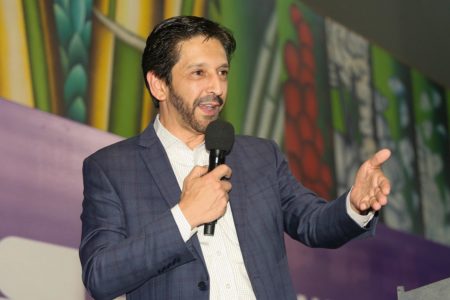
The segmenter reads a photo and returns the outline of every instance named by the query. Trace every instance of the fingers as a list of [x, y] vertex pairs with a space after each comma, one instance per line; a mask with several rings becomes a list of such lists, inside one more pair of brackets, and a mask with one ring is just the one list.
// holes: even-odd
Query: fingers
[[381, 209], [382, 205], [373, 198], [368, 198], [363, 200], [362, 200], [357, 208], [358, 212], [364, 214], [368, 211], [370, 210], [377, 211]]
[[379, 210], [388, 203], [388, 196], [391, 190], [391, 186], [389, 180], [378, 170], [376, 175], [372, 179], [366, 178], [366, 182], [372, 181], [373, 183], [359, 186], [355, 185], [350, 195], [352, 199], [350, 199], [354, 206], [361, 213], [368, 212], [366, 211], [370, 209], [374, 211], [378, 211]]
[[359, 202], [358, 209], [360, 212], [364, 212], [370, 209], [374, 211], [378, 211], [379, 210], [388, 203], [388, 193], [383, 192], [381, 188], [379, 188], [374, 194], [365, 197]]
[[376, 153], [359, 168], [358, 172], [357, 172], [350, 199], [354, 209], [355, 208], [361, 212], [366, 212], [370, 209], [377, 211], [381, 209], [388, 202], [387, 198], [391, 189], [391, 185], [388, 179], [384, 174], [380, 166], [387, 161], [391, 155], [391, 151], [387, 149], [382, 149]]
[[375, 153], [375, 154], [369, 161], [372, 167], [380, 167], [383, 163], [387, 161], [391, 155], [391, 151], [388, 149], [383, 149]]
[[205, 223], [213, 221], [219, 218], [225, 213], [227, 204], [229, 200], [229, 192], [232, 188], [231, 182], [227, 180], [222, 180], [222, 178], [231, 178], [231, 169], [226, 165], [221, 165], [209, 172], [206, 167], [195, 166], [184, 180], [181, 197], [179, 203], [179, 207], [191, 226], [193, 228]]
[[186, 178], [187, 179], [191, 179], [200, 177], [207, 173], [207, 167], [201, 166], [195, 166], [191, 171]]
[[204, 166], [195, 166], [191, 171], [186, 178], [187, 179], [191, 179], [201, 177], [207, 174], [212, 177], [219, 180], [223, 178], [227, 178], [227, 179], [231, 178], [231, 174], [232, 174], [231, 168], [224, 164], [222, 164], [213, 169], [212, 171], [208, 173], [208, 168]]
[[227, 180], [222, 180], [223, 178], [227, 179], [231, 178], [232, 171], [231, 170], [228, 166], [223, 164], [218, 166], [207, 174], [205, 175], [205, 179], [208, 177], [214, 181], [219, 181], [220, 185], [220, 189], [221, 188], [227, 192], [229, 192], [230, 191], [232, 187], [231, 183]]
[[381, 196], [380, 196], [372, 198], [370, 205], [370, 207], [373, 211], [377, 211], [381, 209], [381, 208], [387, 204], [387, 197], [383, 195]]
[[384, 177], [380, 180], [379, 187], [382, 193], [386, 196], [390, 194], [391, 186], [390, 182], [387, 178], [383, 176]]
[[220, 180], [220, 179], [225, 178], [229, 179], [230, 178], [231, 178], [232, 173], [231, 168], [224, 164], [218, 166], [210, 172], [209, 173], [208, 175]]

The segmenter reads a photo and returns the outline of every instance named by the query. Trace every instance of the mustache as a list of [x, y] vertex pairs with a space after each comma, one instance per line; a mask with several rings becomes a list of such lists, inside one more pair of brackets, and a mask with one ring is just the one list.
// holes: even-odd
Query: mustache
[[220, 96], [214, 95], [209, 95], [199, 98], [197, 98], [194, 102], [194, 107], [198, 106], [204, 103], [213, 102], [221, 106], [223, 105], [224, 101]]

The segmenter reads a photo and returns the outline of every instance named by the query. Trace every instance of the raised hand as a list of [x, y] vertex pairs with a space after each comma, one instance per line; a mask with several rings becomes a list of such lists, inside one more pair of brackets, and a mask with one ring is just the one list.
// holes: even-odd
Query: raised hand
[[183, 188], [179, 205], [182, 212], [193, 229], [200, 225], [214, 221], [224, 215], [229, 198], [228, 194], [231, 189], [231, 183], [227, 180], [220, 180], [224, 177], [231, 178], [231, 170], [227, 165], [223, 164], [218, 166], [207, 174], [207, 167], [195, 166], [183, 182]]
[[354, 184], [350, 196], [350, 202], [353, 209], [358, 213], [363, 214], [370, 210], [377, 211], [379, 210], [388, 203], [388, 197], [391, 187], [389, 180], [384, 174], [381, 169], [382, 164], [389, 159], [391, 152], [387, 149], [382, 149], [376, 153], [373, 157], [363, 163], [357, 172]]

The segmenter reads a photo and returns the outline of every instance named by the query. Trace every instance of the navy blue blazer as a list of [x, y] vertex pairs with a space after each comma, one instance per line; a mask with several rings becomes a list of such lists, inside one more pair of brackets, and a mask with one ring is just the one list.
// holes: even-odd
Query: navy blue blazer
[[[195, 234], [186, 244], [183, 240], [171, 213], [170, 209], [178, 203], [181, 192], [165, 151], [151, 125], [140, 135], [103, 148], [87, 158], [83, 165], [84, 197], [82, 215], [82, 235], [80, 250], [84, 284], [95, 299], [110, 299], [126, 293], [128, 299], [209, 299], [209, 277], [198, 239]], [[330, 202], [323, 200], [297, 182], [290, 172], [285, 158], [274, 142], [254, 137], [237, 136], [233, 148], [226, 161], [233, 171], [231, 182], [230, 203], [245, 265], [257, 299], [296, 299], [289, 273], [284, 241], [285, 232], [293, 238], [311, 247], [335, 248], [358, 236], [372, 234], [374, 227], [374, 219], [368, 228], [361, 228], [346, 214], [345, 201], [346, 194]]]

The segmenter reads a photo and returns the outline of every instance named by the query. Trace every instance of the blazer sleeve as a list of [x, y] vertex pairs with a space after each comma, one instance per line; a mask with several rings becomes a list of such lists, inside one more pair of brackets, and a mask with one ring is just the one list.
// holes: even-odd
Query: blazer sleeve
[[354, 238], [368, 236], [373, 234], [377, 218], [376, 216], [365, 228], [360, 227], [347, 213], [346, 208], [346, 199], [348, 192], [333, 200], [327, 201], [319, 197], [312, 191], [303, 186], [292, 174], [289, 169], [287, 161], [275, 143], [272, 143], [275, 154], [275, 160], [277, 179], [279, 187], [284, 227], [285, 232], [293, 238], [300, 241], [306, 245], [311, 247], [336, 248]]
[[184, 242], [170, 211], [164, 213], [144, 226], [139, 234], [128, 235], [126, 219], [134, 216], [127, 216], [122, 203], [125, 199], [120, 199], [115, 188], [99, 163], [91, 156], [84, 161], [83, 169], [84, 195], [82, 217], [82, 237], [79, 251], [82, 268], [83, 281], [87, 289], [96, 299], [110, 299], [131, 291], [149, 279], [195, 259]]

